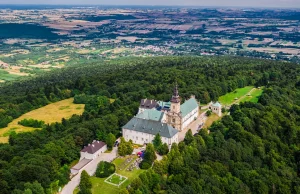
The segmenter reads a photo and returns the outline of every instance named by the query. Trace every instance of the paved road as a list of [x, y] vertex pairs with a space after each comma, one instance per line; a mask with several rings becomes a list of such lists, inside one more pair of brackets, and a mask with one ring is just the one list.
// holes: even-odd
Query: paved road
[[[97, 158], [92, 161], [86, 166], [82, 169], [85, 170], [86, 170], [88, 174], [92, 176], [95, 172], [98, 164], [100, 161], [106, 161], [110, 162], [111, 161], [117, 157], [117, 147], [114, 147], [114, 148], [111, 153], [104, 153], [102, 154]], [[74, 189], [78, 186], [80, 182], [80, 178], [81, 172], [80, 172], [74, 177], [73, 177], [71, 181], [62, 189], [61, 194], [73, 194]]]
[[194, 121], [183, 130], [184, 131], [179, 132], [178, 139], [179, 137], [179, 142], [183, 141], [185, 137], [185, 135], [189, 129], [191, 129], [194, 136], [195, 133], [197, 133], [197, 129], [199, 128], [199, 125], [205, 123], [205, 122], [207, 119], [206, 112], [205, 112], [201, 114], [200, 114], [197, 119], [198, 120]]

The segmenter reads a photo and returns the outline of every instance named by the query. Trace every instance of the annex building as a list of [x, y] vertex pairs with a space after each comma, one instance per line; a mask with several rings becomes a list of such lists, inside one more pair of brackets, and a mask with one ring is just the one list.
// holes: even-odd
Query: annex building
[[89, 163], [98, 157], [107, 150], [107, 146], [104, 142], [100, 141], [92, 140], [94, 141], [90, 144], [89, 144], [82, 149], [80, 153], [80, 159], [78, 163], [70, 169], [73, 176], [77, 174], [83, 170]]
[[198, 117], [199, 111], [199, 106], [197, 101], [194, 96], [187, 100], [181, 105], [181, 99], [178, 92], [177, 84], [174, 89], [173, 94], [170, 101], [168, 102], [159, 101], [147, 99], [142, 99], [140, 103], [138, 114], [134, 117], [124, 126], [122, 128], [123, 137], [124, 137], [126, 141], [132, 140], [133, 143], [140, 144], [151, 143], [157, 133], [161, 135], [163, 143], [167, 143], [169, 146], [173, 143], [178, 143], [178, 132], [184, 129], [192, 122]]

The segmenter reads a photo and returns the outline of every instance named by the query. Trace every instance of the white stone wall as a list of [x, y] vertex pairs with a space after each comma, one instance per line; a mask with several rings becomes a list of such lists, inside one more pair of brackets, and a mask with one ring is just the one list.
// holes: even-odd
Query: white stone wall
[[212, 112], [216, 114], [220, 117], [222, 116], [222, 107], [212, 106], [211, 108]]
[[182, 124], [182, 129], [180, 130], [182, 130], [188, 126], [189, 124], [195, 120], [195, 118], [197, 118], [199, 114], [199, 109], [198, 107], [196, 108], [185, 116], [182, 120], [183, 126]]
[[84, 158], [89, 159], [94, 159], [100, 156], [100, 154], [104, 153], [107, 149], [107, 145], [104, 146], [96, 152], [93, 154], [91, 154], [87, 152], [80, 152], [81, 158], [80, 156], [80, 160]]
[[[127, 129], [122, 129], [123, 131], [123, 136], [126, 141], [132, 140], [133, 142], [133, 143], [137, 144], [142, 145], [146, 143], [152, 143], [153, 139], [154, 139], [155, 135], [150, 134], [141, 132], [139, 132]], [[178, 143], [178, 133], [171, 138], [162, 137], [162, 141], [163, 143], [167, 143], [167, 145], [169, 145], [175, 142], [176, 143]]]

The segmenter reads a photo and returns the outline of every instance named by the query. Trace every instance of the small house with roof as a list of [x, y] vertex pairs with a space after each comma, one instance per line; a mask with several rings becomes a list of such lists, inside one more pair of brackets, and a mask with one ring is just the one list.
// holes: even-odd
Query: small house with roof
[[88, 146], [86, 146], [81, 150], [80, 155], [81, 155], [80, 160], [84, 159], [82, 158], [89, 159], [94, 159], [101, 155], [100, 154], [105, 152], [107, 150], [107, 146], [104, 142], [100, 141], [93, 140], [92, 144], [88, 144]]
[[100, 156], [100, 154], [105, 152], [107, 150], [107, 146], [104, 142], [95, 140], [90, 144], [87, 145], [89, 146], [86, 146], [81, 150], [80, 155], [81, 156], [79, 162], [74, 166], [70, 169], [72, 175], [75, 175], [82, 171], [93, 159], [95, 159]]
[[216, 103], [211, 103], [210, 107], [209, 108], [212, 112], [216, 114], [220, 117], [222, 116], [222, 105], [218, 102], [214, 102]]

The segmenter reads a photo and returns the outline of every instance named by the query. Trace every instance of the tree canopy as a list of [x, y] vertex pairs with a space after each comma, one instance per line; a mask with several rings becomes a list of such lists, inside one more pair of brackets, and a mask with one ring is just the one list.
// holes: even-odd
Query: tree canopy
[[[71, 97], [75, 97], [75, 103], [85, 103], [85, 111], [81, 116], [75, 115], [68, 119], [63, 119], [61, 123], [53, 123], [45, 126], [40, 130], [17, 134], [13, 131], [9, 134], [9, 144], [0, 144], [0, 191], [5, 194], [16, 192], [34, 192], [31, 187], [26, 188], [25, 183], [40, 183], [45, 193], [69, 182], [70, 163], [79, 159], [79, 151], [94, 139], [105, 141], [110, 133], [117, 137], [121, 136], [121, 129], [137, 112], [141, 98], [147, 98], [168, 101], [172, 94], [173, 84], [177, 79], [180, 95], [183, 100], [189, 98], [192, 93], [204, 104], [238, 88], [249, 86], [266, 86], [258, 104], [246, 103], [231, 107], [230, 115], [223, 116], [222, 121], [213, 124], [210, 129], [211, 133], [207, 135], [206, 130], [201, 130], [198, 136], [174, 146], [161, 162], [154, 162], [153, 172], [147, 174], [148, 186], [139, 186], [140, 180], [146, 181], [145, 177], [135, 181], [130, 192], [157, 193], [162, 190], [166, 190], [170, 193], [194, 193], [202, 190], [206, 193], [264, 193], [268, 192], [293, 193], [299, 192], [300, 156], [299, 134], [300, 110], [300, 68], [298, 64], [283, 62], [236, 57], [155, 57], [123, 60], [73, 67], [53, 71], [40, 76], [29, 78], [23, 81], [3, 84], [0, 88], [0, 128], [7, 126], [9, 122], [25, 113], [50, 103]], [[124, 154], [132, 154], [132, 145], [123, 147]]]

